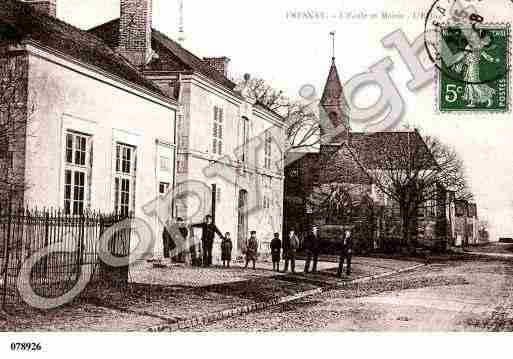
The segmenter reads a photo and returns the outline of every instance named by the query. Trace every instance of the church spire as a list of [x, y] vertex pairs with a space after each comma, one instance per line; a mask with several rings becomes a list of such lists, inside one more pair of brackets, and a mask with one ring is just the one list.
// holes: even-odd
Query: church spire
[[335, 138], [327, 137], [327, 141], [330, 143], [337, 143], [349, 141], [350, 130], [349, 117], [349, 108], [346, 102], [341, 81], [336, 64], [335, 57], [335, 33], [331, 32], [330, 34], [333, 38], [333, 46], [332, 61], [328, 76], [320, 103], [325, 114], [330, 123], [329, 127], [335, 129], [342, 125], [344, 126], [345, 130], [338, 134]]
[[327, 80], [325, 85], [323, 94], [321, 100], [322, 106], [331, 104], [336, 105], [340, 103], [340, 100], [343, 95], [343, 90], [338, 71], [336, 65], [334, 56], [333, 58], [331, 66]]

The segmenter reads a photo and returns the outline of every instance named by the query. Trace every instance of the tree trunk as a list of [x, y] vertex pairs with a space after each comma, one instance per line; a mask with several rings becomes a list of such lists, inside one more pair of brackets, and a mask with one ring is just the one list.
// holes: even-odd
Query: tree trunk
[[402, 245], [407, 247], [410, 252], [415, 252], [416, 243], [416, 236], [412, 235], [412, 226], [414, 223], [411, 213], [410, 207], [408, 203], [402, 203], [400, 206], [400, 213], [401, 221], [402, 229], [401, 227], [402, 233]]

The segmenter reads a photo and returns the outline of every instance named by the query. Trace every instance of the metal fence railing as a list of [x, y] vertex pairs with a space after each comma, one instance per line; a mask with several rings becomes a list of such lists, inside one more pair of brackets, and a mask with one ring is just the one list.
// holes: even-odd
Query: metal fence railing
[[[111, 268], [99, 258], [99, 241], [103, 233], [113, 225], [128, 218], [117, 215], [108, 215], [92, 212], [77, 216], [66, 215], [60, 210], [15, 209], [4, 210], [0, 209], [0, 300], [2, 308], [11, 303], [17, 303], [20, 299], [17, 287], [18, 280], [28, 281], [34, 292], [43, 297], [50, 298], [59, 296], [67, 292], [77, 281], [82, 271], [87, 269], [92, 272], [91, 282], [116, 279], [122, 281], [128, 279], [128, 260], [126, 267]], [[130, 248], [130, 229], [122, 229], [115, 232], [108, 242], [108, 251], [115, 256], [128, 257]], [[25, 262], [41, 253], [42, 258], [34, 263], [26, 279], [19, 274]], [[47, 249], [51, 249], [47, 255], [42, 255]]]

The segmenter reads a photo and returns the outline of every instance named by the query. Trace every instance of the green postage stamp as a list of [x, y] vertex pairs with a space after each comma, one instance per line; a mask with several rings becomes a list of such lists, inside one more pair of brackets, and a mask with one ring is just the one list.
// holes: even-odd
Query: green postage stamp
[[481, 24], [477, 26], [465, 28], [448, 26], [442, 29], [440, 34], [441, 58], [441, 67], [438, 76], [437, 94], [438, 98], [438, 111], [443, 112], [508, 112], [510, 107], [510, 26], [505, 24]]

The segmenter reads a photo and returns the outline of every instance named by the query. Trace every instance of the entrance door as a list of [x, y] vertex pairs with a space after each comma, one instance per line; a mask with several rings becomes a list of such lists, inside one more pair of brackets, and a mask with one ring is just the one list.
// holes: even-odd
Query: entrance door
[[238, 209], [238, 230], [237, 247], [240, 252], [242, 249], [248, 234], [248, 230], [247, 207], [247, 200], [248, 194], [246, 190], [239, 190]]

